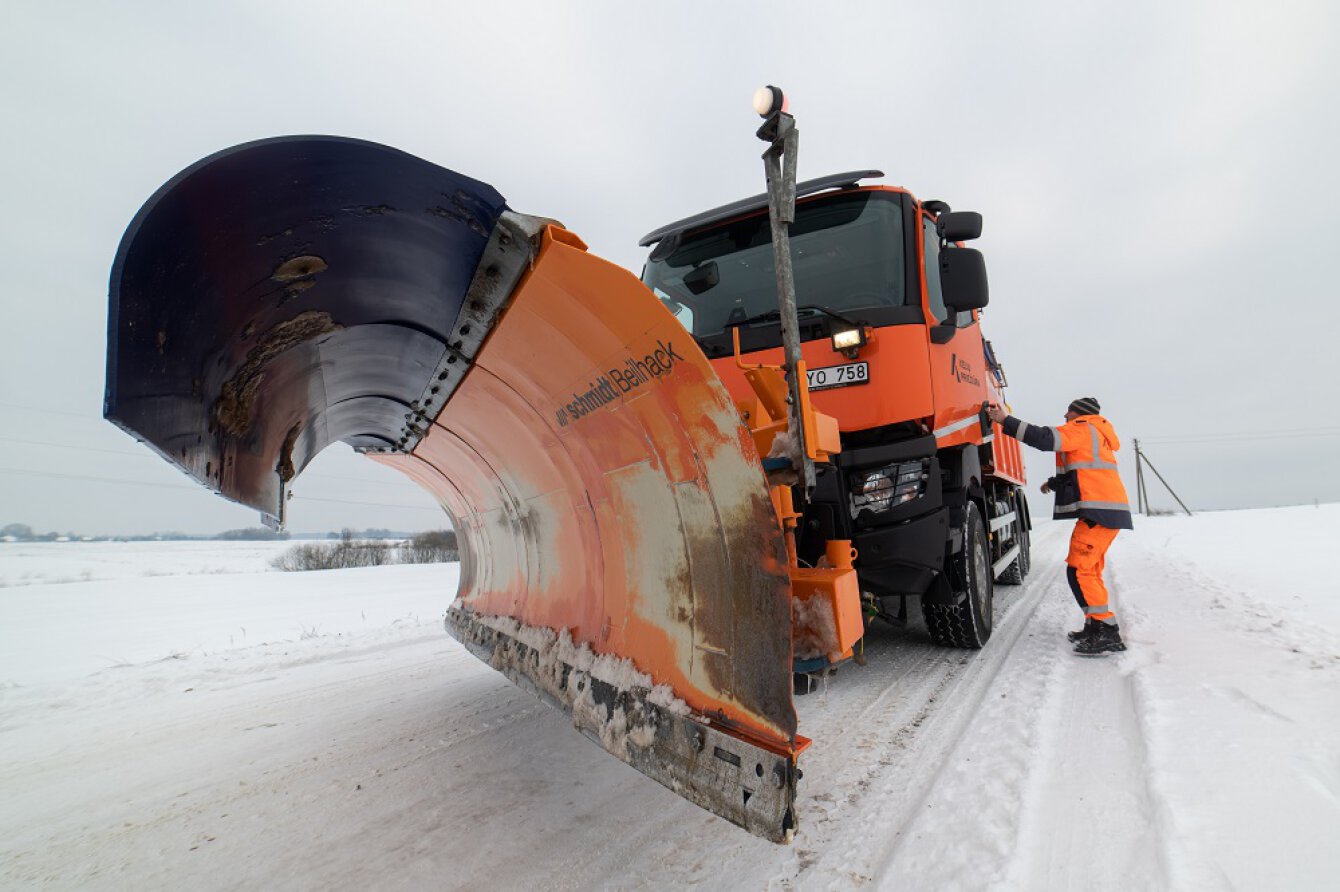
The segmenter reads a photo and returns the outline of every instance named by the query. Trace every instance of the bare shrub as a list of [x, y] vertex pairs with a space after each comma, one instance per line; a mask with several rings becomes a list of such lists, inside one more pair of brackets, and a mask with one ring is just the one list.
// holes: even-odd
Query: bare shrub
[[397, 546], [389, 542], [354, 539], [352, 530], [344, 529], [338, 541], [331, 542], [299, 543], [272, 559], [271, 565], [280, 571], [299, 571], [341, 569], [399, 563], [425, 563], [455, 561], [459, 559], [456, 537], [454, 531], [433, 531], [415, 536], [408, 542]]
[[345, 529], [337, 542], [298, 544], [272, 559], [271, 565], [282, 571], [296, 571], [342, 569], [357, 567], [379, 566], [393, 561], [393, 546], [386, 542], [354, 540], [351, 530]]
[[458, 544], [455, 532], [447, 530], [425, 532], [415, 536], [399, 549], [399, 562], [404, 563], [425, 563], [448, 562], [459, 560]]
[[277, 531], [262, 527], [253, 527], [225, 531], [214, 536], [214, 539], [224, 541], [277, 541], [290, 539], [290, 534], [286, 531]]

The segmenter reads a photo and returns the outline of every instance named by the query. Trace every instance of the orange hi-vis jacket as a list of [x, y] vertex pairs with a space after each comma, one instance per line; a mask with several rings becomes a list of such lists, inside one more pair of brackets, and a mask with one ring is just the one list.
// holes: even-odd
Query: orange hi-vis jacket
[[1133, 529], [1128, 498], [1119, 474], [1114, 453], [1121, 447], [1118, 438], [1110, 422], [1099, 414], [1078, 417], [1058, 427], [1032, 426], [1010, 415], [1001, 426], [1005, 433], [1037, 449], [1056, 452], [1057, 475], [1048, 481], [1055, 495], [1054, 519], [1083, 519], [1108, 529]]

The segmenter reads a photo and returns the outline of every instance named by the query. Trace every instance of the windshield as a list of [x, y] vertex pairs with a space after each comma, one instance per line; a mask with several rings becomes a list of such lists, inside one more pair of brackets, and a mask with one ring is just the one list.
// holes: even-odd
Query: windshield
[[[849, 318], [878, 323], [868, 311], [903, 306], [907, 295], [904, 268], [902, 207], [897, 193], [874, 191], [842, 194], [798, 204], [790, 235], [798, 306], [820, 307]], [[718, 335], [729, 325], [778, 309], [770, 226], [766, 213], [688, 237], [666, 260], [648, 262], [642, 279], [696, 337]]]

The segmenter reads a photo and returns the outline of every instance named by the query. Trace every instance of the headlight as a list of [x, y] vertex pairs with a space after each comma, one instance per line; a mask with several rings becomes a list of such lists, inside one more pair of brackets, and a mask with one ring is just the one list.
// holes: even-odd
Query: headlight
[[874, 471], [860, 472], [851, 478], [851, 509], [853, 518], [863, 510], [877, 512], [886, 511], [895, 506], [912, 500], [924, 494], [927, 475], [927, 460], [920, 460], [892, 465]]

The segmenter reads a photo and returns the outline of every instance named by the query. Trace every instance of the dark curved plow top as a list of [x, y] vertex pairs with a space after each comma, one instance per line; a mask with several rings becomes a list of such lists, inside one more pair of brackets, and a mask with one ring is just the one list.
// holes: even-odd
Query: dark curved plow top
[[501, 194], [485, 184], [376, 143], [335, 137], [297, 135], [244, 144], [207, 157], [170, 180], [141, 209], [123, 237], [111, 274], [105, 414], [215, 491], [281, 519], [285, 485], [326, 445], [340, 440], [370, 450], [403, 447], [422, 399], [444, 368], [452, 332], [491, 234], [506, 206]]

